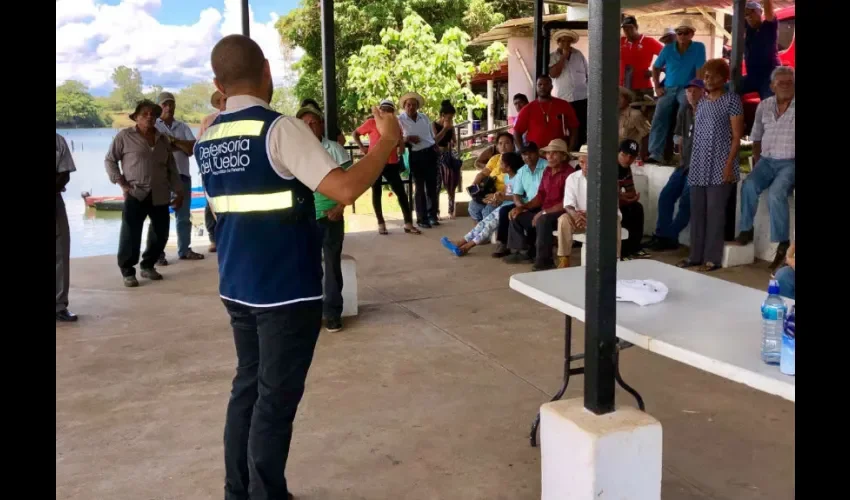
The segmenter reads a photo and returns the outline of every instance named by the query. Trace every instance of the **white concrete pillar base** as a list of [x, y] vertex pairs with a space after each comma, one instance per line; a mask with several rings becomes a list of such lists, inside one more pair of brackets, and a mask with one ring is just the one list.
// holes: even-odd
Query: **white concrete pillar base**
[[573, 399], [543, 404], [541, 408], [541, 458], [542, 500], [659, 500], [661, 496], [662, 456], [662, 430], [660, 422], [648, 414], [630, 407], [623, 407], [610, 414], [598, 416], [583, 408], [583, 399]]

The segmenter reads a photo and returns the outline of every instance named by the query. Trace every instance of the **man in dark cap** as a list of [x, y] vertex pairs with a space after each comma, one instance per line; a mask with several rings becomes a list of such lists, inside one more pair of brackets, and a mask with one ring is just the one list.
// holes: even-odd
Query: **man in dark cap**
[[224, 438], [225, 500], [284, 500], [290, 497], [285, 472], [294, 421], [321, 326], [322, 314], [322, 251], [316, 219], [314, 195], [315, 190], [342, 205], [350, 205], [374, 183], [401, 138], [398, 122], [394, 114], [372, 109], [381, 139], [370, 146], [368, 154], [349, 170], [342, 170], [302, 120], [281, 115], [268, 107], [274, 89], [269, 64], [258, 44], [244, 35], [230, 35], [217, 42], [210, 58], [216, 87], [227, 97], [226, 112], [219, 115], [195, 145], [195, 157], [200, 167], [206, 195], [217, 218], [216, 232], [219, 272], [219, 291], [232, 325], [238, 365], [227, 410]]
[[636, 191], [631, 166], [637, 158], [640, 152], [640, 144], [631, 139], [626, 139], [620, 143], [618, 155], [619, 208], [622, 215], [621, 224], [629, 233], [628, 239], [621, 243], [621, 257], [625, 260], [649, 257], [648, 253], [641, 248], [641, 241], [643, 236], [644, 218], [644, 210], [639, 201], [641, 195]]
[[[139, 261], [139, 257], [144, 219], [150, 218], [152, 230], [148, 234], [147, 245], [140, 264], [142, 277], [152, 280], [162, 280], [162, 276], [154, 267], [167, 242], [169, 230], [169, 204], [177, 210], [182, 205], [185, 194], [171, 149], [171, 144], [168, 138], [156, 130], [155, 123], [162, 111], [160, 106], [149, 100], [141, 100], [130, 117], [137, 125], [121, 130], [112, 141], [105, 159], [105, 167], [111, 182], [120, 186], [125, 196], [118, 252], [118, 264], [126, 287], [135, 287], [139, 284], [135, 276], [135, 266]], [[175, 199], [171, 200], [171, 192], [175, 193]]]

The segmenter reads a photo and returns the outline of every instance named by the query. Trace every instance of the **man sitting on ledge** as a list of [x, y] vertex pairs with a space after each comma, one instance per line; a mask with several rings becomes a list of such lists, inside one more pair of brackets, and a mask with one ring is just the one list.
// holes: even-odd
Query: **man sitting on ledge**
[[744, 245], [751, 243], [754, 237], [754, 222], [760, 194], [767, 189], [770, 218], [771, 241], [779, 243], [774, 260], [770, 267], [772, 271], [782, 264], [790, 243], [790, 219], [788, 198], [795, 181], [795, 69], [787, 66], [780, 66], [772, 72], [771, 87], [776, 94], [760, 102], [757, 108], [752, 131], [754, 170], [742, 183], [738, 243]]
[[503, 258], [506, 263], [518, 263], [535, 260], [533, 271], [550, 269], [555, 267], [552, 257], [553, 235], [558, 219], [564, 212], [563, 200], [565, 183], [568, 177], [576, 171], [569, 163], [570, 154], [566, 142], [561, 139], [555, 139], [540, 151], [546, 153], [548, 165], [543, 174], [537, 193], [533, 199], [523, 206], [515, 208], [509, 215], [511, 219], [508, 241], [508, 248], [516, 252]]
[[[558, 218], [558, 268], [570, 268], [570, 254], [572, 250], [573, 235], [585, 233], [587, 228], [587, 174], [588, 166], [586, 153], [578, 153], [581, 173], [568, 177], [565, 185], [564, 200], [565, 213]], [[620, 239], [622, 214], [618, 208], [617, 237], [617, 256], [620, 257]]]

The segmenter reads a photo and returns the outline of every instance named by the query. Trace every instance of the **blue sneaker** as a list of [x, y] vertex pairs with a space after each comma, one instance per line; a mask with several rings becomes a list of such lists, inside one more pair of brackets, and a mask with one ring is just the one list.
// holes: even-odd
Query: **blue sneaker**
[[448, 239], [448, 237], [442, 237], [440, 241], [442, 245], [450, 251], [457, 256], [461, 256], [461, 252], [459, 248]]

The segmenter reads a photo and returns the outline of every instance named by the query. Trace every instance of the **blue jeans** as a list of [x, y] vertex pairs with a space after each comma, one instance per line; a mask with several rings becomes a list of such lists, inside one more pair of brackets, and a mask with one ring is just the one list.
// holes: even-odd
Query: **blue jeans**
[[779, 282], [780, 288], [780, 295], [787, 298], [795, 300], [795, 270], [789, 266], [784, 266], [775, 273], [775, 279]]
[[739, 226], [739, 231], [752, 231], [760, 195], [764, 190], [768, 190], [768, 203], [770, 218], [771, 242], [784, 242], [790, 240], [790, 219], [788, 199], [789, 194], [795, 183], [795, 160], [777, 160], [762, 156], [749, 176], [743, 181], [741, 191], [741, 214]]
[[181, 174], [180, 177], [183, 185], [185, 196], [182, 206], [175, 212], [177, 236], [178, 256], [185, 257], [190, 250], [191, 236], [191, 215], [190, 215], [192, 191], [191, 190], [192, 184], [190, 176], [185, 176]]
[[[659, 237], [677, 241], [680, 233], [688, 225], [690, 218], [690, 187], [687, 181], [687, 168], [676, 168], [669, 178], [659, 195], [658, 208], [658, 217], [655, 235]], [[674, 216], [675, 204], [679, 200], [678, 212]]]
[[487, 204], [480, 203], [474, 200], [470, 200], [468, 207], [468, 211], [471, 218], [477, 222], [480, 222], [491, 213], [500, 207], [495, 207], [491, 205]]
[[676, 118], [674, 111], [674, 105], [677, 100], [680, 107], [687, 105], [685, 88], [681, 87], [670, 87], [665, 89], [665, 94], [657, 100], [657, 102], [649, 137], [649, 152], [651, 157], [655, 159], [663, 159], [665, 147], [668, 134], [672, 126], [674, 126]]

